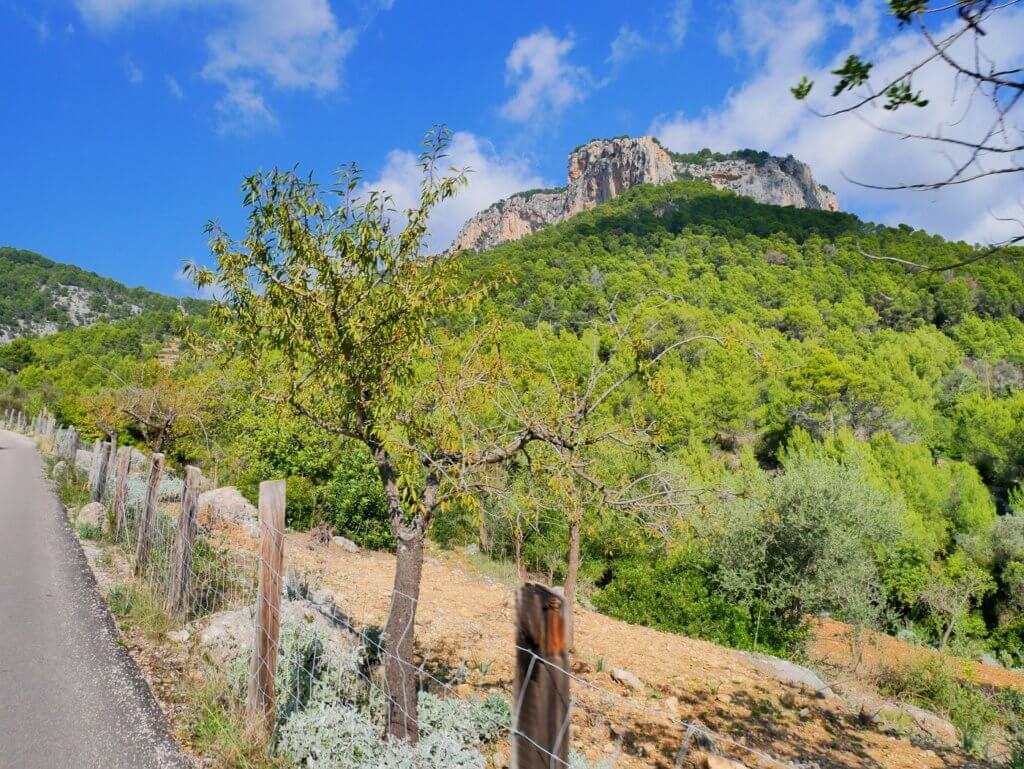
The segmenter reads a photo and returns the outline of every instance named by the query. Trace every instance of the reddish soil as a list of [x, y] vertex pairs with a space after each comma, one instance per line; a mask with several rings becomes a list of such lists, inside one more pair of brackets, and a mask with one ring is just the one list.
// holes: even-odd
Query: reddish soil
[[[742, 654], [711, 643], [632, 625], [577, 607], [573, 668], [577, 676], [573, 745], [592, 759], [618, 756], [617, 767], [672, 767], [688, 722], [699, 722], [725, 739], [715, 739], [717, 750], [751, 767], [776, 765], [755, 750], [783, 762], [854, 769], [916, 769], [989, 765], [956, 750], [926, 744], [882, 731], [861, 719], [840, 697], [823, 698], [783, 683], [758, 671]], [[418, 648], [427, 660], [453, 667], [465, 662], [473, 672], [460, 694], [490, 687], [512, 687], [514, 585], [471, 574], [462, 556], [432, 551], [425, 566], [418, 616]], [[360, 623], [383, 625], [388, 610], [394, 566], [393, 556], [375, 552], [346, 553], [336, 546], [315, 545], [307, 534], [287, 534], [284, 566], [310, 574], [314, 582], [332, 593], [338, 606]], [[841, 648], [848, 648], [839, 623], [823, 622], [811, 657], [842, 665]], [[217, 535], [236, 549], [254, 553], [258, 543], [238, 528], [218, 526]], [[622, 667], [642, 679], [643, 690], [629, 689], [615, 682], [608, 671]], [[980, 670], [978, 679], [1002, 686], [1013, 683], [1003, 670]], [[872, 650], [877, 659], [893, 657], [895, 640], [882, 636]]]

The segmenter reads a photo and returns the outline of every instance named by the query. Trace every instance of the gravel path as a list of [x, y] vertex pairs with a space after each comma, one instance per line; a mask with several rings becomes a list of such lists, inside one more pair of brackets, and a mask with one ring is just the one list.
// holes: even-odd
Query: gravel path
[[117, 641], [118, 634], [79, 545], [45, 479], [43, 465], [30, 439], [0, 430], [0, 769], [184, 769], [191, 766], [168, 731], [167, 723], [138, 668]]

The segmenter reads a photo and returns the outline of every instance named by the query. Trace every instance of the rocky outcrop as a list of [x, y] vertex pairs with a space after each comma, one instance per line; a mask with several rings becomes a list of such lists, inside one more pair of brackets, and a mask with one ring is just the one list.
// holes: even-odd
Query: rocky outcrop
[[568, 158], [568, 182], [567, 187], [523, 192], [500, 201], [475, 215], [463, 226], [450, 247], [451, 251], [484, 250], [518, 239], [614, 198], [636, 184], [661, 184], [688, 178], [704, 180], [721, 189], [728, 189], [763, 203], [835, 211], [840, 210], [834, 193], [815, 182], [808, 166], [792, 157], [780, 158], [748, 151], [722, 155], [704, 152], [693, 155], [677, 155], [669, 152], [652, 136], [593, 141], [574, 150]]
[[834, 192], [816, 183], [808, 165], [790, 156], [783, 158], [769, 156], [762, 160], [754, 161], [740, 157], [702, 163], [688, 162], [676, 162], [675, 168], [679, 178], [693, 178], [707, 181], [721, 189], [728, 189], [763, 203], [784, 206], [832, 211], [839, 211], [838, 201]]

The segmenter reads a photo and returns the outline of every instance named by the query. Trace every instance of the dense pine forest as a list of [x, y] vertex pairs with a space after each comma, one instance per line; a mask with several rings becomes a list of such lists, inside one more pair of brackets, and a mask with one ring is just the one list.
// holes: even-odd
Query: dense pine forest
[[[771, 207], [690, 180], [659, 187], [641, 186], [604, 205], [517, 242], [462, 258], [460, 284], [483, 293], [481, 303], [447, 314], [434, 330], [437, 338], [460, 350], [486, 345], [502, 360], [517, 360], [520, 399], [551, 415], [594, 380], [637, 365], [642, 373], [600, 404], [596, 430], [630, 437], [602, 445], [582, 466], [604, 482], [578, 495], [554, 458], [525, 454], [501, 469], [501, 482], [483, 483], [433, 517], [430, 536], [443, 547], [478, 546], [488, 554], [557, 581], [571, 568], [573, 520], [579, 536], [577, 585], [581, 599], [614, 616], [739, 647], [799, 655], [809, 617], [821, 613], [977, 658], [986, 653], [1009, 667], [1024, 667], [1024, 273], [1018, 248], [957, 268], [976, 251], [917, 230], [867, 225], [852, 215]], [[214, 362], [199, 350], [215, 334], [202, 313], [152, 307], [136, 316], [0, 346], [0, 406], [43, 407], [92, 435], [111, 432], [164, 451], [176, 462], [195, 462], [251, 495], [265, 477], [289, 478], [289, 525], [303, 529], [325, 521], [362, 545], [387, 549], [393, 542], [383, 491], [369, 452], [344, 438], [313, 429], [289, 412], [252, 396], [255, 374], [237, 362]], [[671, 481], [671, 504], [628, 504], [607, 489], [634, 486], [633, 502]], [[18, 315], [34, 295], [18, 291]], [[660, 355], [684, 337], [695, 342]], [[479, 422], [494, 417], [480, 404]]]

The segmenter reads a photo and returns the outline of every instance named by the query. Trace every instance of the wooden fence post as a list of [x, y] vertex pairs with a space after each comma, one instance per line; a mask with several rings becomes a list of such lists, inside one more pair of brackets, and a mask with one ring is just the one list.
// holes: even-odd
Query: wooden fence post
[[158, 506], [158, 499], [159, 485], [164, 463], [164, 455], [160, 453], [155, 453], [152, 458], [152, 462], [148, 482], [144, 508], [140, 522], [137, 547], [135, 557], [135, 573], [138, 577], [144, 573], [148, 561], [152, 538], [155, 536], [159, 511]]
[[114, 490], [112, 502], [113, 533], [116, 540], [125, 528], [125, 514], [128, 476], [130, 471], [131, 447], [123, 447], [118, 450]]
[[101, 503], [106, 482], [113, 446], [112, 442], [105, 442], [101, 445], [98, 459], [99, 465], [95, 473], [95, 482], [92, 490], [91, 501]]
[[280, 613], [284, 542], [286, 481], [263, 481], [259, 488], [259, 513], [261, 532], [261, 547], [256, 614], [254, 651], [251, 661], [247, 701], [247, 712], [252, 721], [263, 725], [267, 735], [272, 734], [275, 720], [274, 683], [276, 671], [280, 624]]
[[570, 711], [567, 640], [566, 602], [560, 592], [536, 583], [527, 583], [519, 590], [517, 602], [516, 663], [513, 715], [512, 769], [558, 769], [568, 766], [568, 750], [570, 742]]
[[73, 469], [77, 474], [77, 456], [79, 440], [77, 428], [71, 427], [67, 438], [68, 458], [70, 461]]
[[102, 442], [98, 438], [94, 443], [92, 452], [92, 456], [88, 478], [88, 487], [91, 499], [94, 492], [96, 476], [99, 468], [100, 456], [102, 452]]
[[173, 547], [171, 552], [170, 577], [166, 605], [167, 612], [178, 619], [183, 618], [187, 614], [191, 591], [191, 578], [193, 549], [196, 532], [199, 489], [201, 474], [197, 467], [187, 466], [185, 470], [181, 505]]

